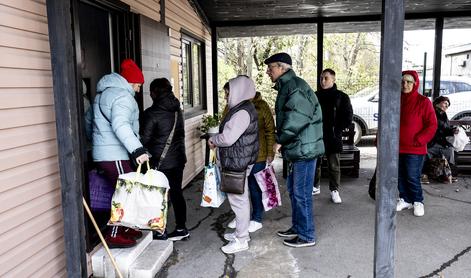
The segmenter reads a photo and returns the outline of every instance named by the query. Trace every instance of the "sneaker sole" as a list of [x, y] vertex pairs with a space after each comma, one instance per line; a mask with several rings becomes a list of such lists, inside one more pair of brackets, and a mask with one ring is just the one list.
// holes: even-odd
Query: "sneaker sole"
[[397, 210], [396, 208], [397, 213], [398, 212], [408, 209], [406, 210], [413, 209], [413, 206], [410, 207], [408, 207], [402, 208], [401, 210]]
[[296, 248], [307, 247], [315, 246], [316, 244], [316, 242], [312, 242], [300, 244], [296, 244], [288, 243], [284, 241], [283, 240], [283, 244], [287, 246]]
[[316, 191], [318, 192], [314, 192], [313, 191], [312, 196], [319, 195], [320, 193], [320, 191]]
[[250, 230], [249, 228], [249, 231], [248, 229], [249, 233], [252, 233], [257, 231], [263, 228], [264, 227], [260, 227], [254, 230]]
[[188, 235], [173, 237], [168, 237], [168, 240], [173, 241], [188, 240], [190, 237], [189, 233]]
[[297, 234], [282, 234], [277, 232], [277, 235], [284, 238], [291, 238], [297, 236]]
[[224, 251], [222, 247], [221, 250], [221, 251], [226, 254], [233, 254], [239, 252], [244, 251], [249, 249], [248, 245], [247, 247], [241, 248], [236, 250], [228, 251]]
[[[229, 238], [225, 236], [222, 237], [227, 241], [231, 241], [235, 239], [234, 237]], [[251, 239], [249, 239], [251, 238], [247, 239], [247, 242], [250, 242]]]
[[110, 249], [119, 248], [130, 248], [136, 246], [136, 244], [130, 245], [114, 244], [107, 243], [107, 244]]

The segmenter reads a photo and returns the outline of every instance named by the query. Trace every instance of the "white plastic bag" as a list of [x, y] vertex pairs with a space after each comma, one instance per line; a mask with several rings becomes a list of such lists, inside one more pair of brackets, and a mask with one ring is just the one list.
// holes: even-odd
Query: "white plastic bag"
[[215, 162], [215, 151], [211, 149], [210, 154], [209, 165], [205, 166], [204, 173], [204, 181], [202, 197], [201, 204], [199, 204], [203, 207], [213, 207], [217, 208], [223, 203], [226, 197], [225, 193], [220, 190], [220, 184], [221, 180], [220, 173], [219, 169]]
[[262, 194], [262, 203], [266, 212], [277, 206], [281, 206], [281, 197], [278, 185], [274, 171], [273, 166], [269, 164], [267, 164], [266, 168], [254, 174], [256, 180], [261, 190]]
[[466, 134], [465, 130], [461, 127], [458, 127], [459, 132], [453, 136], [449, 136], [447, 137], [447, 141], [451, 143], [454, 149], [458, 152], [463, 151], [465, 147], [469, 142], [469, 138]]
[[139, 165], [137, 171], [119, 175], [115, 192], [112, 197], [111, 214], [109, 225], [116, 225], [142, 229], [151, 229], [163, 233], [166, 227], [168, 204], [168, 197], [169, 183], [166, 177], [163, 173], [156, 170], [150, 169], [144, 174], [140, 173], [141, 165]]

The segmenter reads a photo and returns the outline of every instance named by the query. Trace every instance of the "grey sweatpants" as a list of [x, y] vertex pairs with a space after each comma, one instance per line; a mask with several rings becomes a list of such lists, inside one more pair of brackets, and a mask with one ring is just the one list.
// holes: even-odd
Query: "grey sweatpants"
[[247, 168], [244, 189], [244, 194], [237, 194], [227, 193], [227, 195], [231, 208], [235, 214], [236, 223], [236, 227], [235, 234], [238, 239], [242, 241], [245, 240], [249, 240], [250, 238], [248, 230], [250, 221], [250, 203], [248, 185], [248, 177], [250, 174], [253, 165], [249, 165]]

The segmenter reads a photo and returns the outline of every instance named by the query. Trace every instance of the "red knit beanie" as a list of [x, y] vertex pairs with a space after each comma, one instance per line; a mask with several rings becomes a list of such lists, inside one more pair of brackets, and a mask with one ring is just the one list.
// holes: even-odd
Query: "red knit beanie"
[[144, 82], [144, 77], [141, 70], [139, 68], [132, 59], [125, 59], [121, 64], [121, 70], [120, 75], [124, 77], [129, 83], [136, 83], [143, 84]]

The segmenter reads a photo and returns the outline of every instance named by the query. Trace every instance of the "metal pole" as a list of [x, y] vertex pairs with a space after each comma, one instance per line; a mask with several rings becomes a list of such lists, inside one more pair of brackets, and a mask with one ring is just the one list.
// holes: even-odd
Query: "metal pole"
[[434, 61], [433, 82], [433, 99], [437, 98], [440, 94], [440, 90], [441, 68], [442, 46], [444, 19], [443, 17], [436, 18], [435, 33], [434, 57]]
[[387, 278], [394, 278], [395, 241], [396, 225], [396, 209], [398, 166], [400, 111], [400, 90], [402, 62], [404, 19], [404, 0], [382, 0], [382, 7], [381, 47], [380, 68], [379, 126], [378, 143], [377, 183], [375, 245], [374, 260], [374, 277]]
[[323, 44], [324, 28], [324, 24], [321, 20], [317, 24], [317, 80], [316, 82], [317, 86], [317, 90], [321, 90], [320, 83], [320, 76], [322, 72], [323, 68]]
[[426, 96], [427, 96], [425, 89], [426, 79], [427, 62], [427, 52], [424, 52], [424, 57], [423, 70], [422, 87], [422, 94]]

